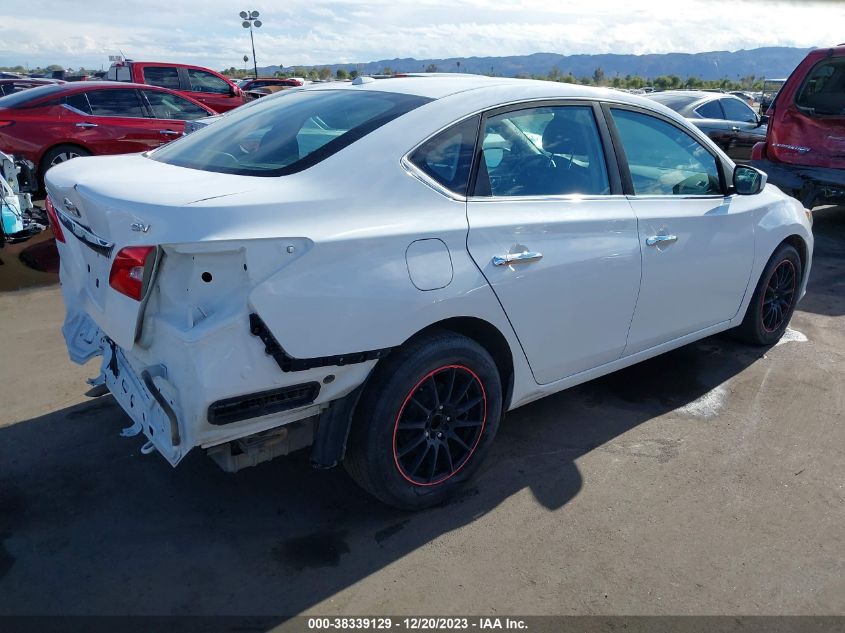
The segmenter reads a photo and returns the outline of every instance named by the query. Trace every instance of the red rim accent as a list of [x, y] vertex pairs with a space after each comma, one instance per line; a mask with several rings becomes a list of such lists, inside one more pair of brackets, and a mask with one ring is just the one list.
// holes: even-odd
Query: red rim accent
[[[395, 419], [392, 440], [394, 463], [401, 476], [407, 481], [415, 486], [428, 487], [440, 484], [457, 475], [469, 461], [476, 450], [483, 436], [486, 424], [487, 406], [486, 392], [483, 383], [474, 371], [463, 365], [456, 365], [452, 364], [439, 367], [428, 373], [415, 384], [406, 396]], [[481, 427], [475, 442], [470, 451], [458, 467], [451, 473], [434, 482], [423, 483], [415, 481], [406, 474], [399, 462], [397, 453], [396, 440], [400, 420], [411, 398], [424, 382], [436, 374], [447, 369], [459, 369], [468, 372], [478, 384], [481, 389], [483, 400], [484, 410]]]
[[[768, 287], [779, 268], [785, 264], [788, 264], [792, 271], [793, 276], [792, 289], [791, 287], [792, 296], [790, 304], [790, 309], [794, 301], [794, 296], [797, 286], [797, 272], [791, 260], [785, 259], [778, 264], [773, 270], [766, 282], [766, 289]], [[765, 332], [770, 333], [777, 331], [783, 324], [783, 319], [778, 325], [772, 329], [767, 328], [765, 324], [765, 310], [766, 292], [765, 289], [761, 296], [760, 305], [761, 324]]]

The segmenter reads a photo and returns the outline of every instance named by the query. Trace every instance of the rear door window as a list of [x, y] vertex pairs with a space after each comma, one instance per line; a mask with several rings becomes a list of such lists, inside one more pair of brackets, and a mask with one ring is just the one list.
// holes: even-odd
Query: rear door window
[[108, 90], [97, 90], [86, 93], [91, 109], [91, 113], [96, 116], [142, 118], [146, 117], [136, 89], [110, 89]]
[[181, 120], [191, 120], [211, 116], [207, 111], [188, 100], [177, 95], [161, 91], [149, 90], [144, 90], [143, 93], [146, 98], [155, 117], [160, 119]]
[[176, 90], [180, 88], [179, 74], [177, 67], [149, 66], [144, 68], [143, 72], [144, 76], [144, 82], [148, 84]]
[[188, 68], [187, 71], [192, 91], [219, 94], [229, 94], [230, 90], [230, 86], [227, 82], [213, 74], [199, 69]]
[[610, 193], [609, 180], [600, 137], [591, 106], [555, 106], [523, 109], [487, 117], [482, 134], [482, 160], [479, 166], [475, 196], [538, 196], [580, 194], [585, 195], [601, 195]]
[[89, 115], [93, 114], [85, 92], [66, 96], [65, 103], [69, 106], [83, 114]]
[[796, 99], [796, 105], [808, 111], [809, 114], [826, 115], [845, 115], [845, 58], [835, 58], [823, 62], [815, 66], [808, 75], [803, 84]]
[[718, 100], [714, 100], [703, 104], [695, 109], [695, 112], [701, 116], [708, 119], [716, 119], [720, 120], [726, 117]]

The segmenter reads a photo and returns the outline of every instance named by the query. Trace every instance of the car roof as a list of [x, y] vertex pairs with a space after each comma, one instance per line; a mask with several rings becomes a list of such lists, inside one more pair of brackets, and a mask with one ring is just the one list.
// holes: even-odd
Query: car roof
[[331, 82], [305, 86], [304, 90], [334, 90], [339, 89], [393, 92], [420, 96], [435, 100], [461, 93], [486, 91], [500, 95], [503, 89], [513, 89], [513, 100], [569, 98], [598, 99], [611, 99], [618, 102], [653, 107], [654, 102], [634, 95], [605, 88], [598, 88], [558, 82], [454, 73], [421, 73], [418, 74], [371, 80], [365, 83], [345, 82]]
[[[128, 82], [101, 80], [96, 81], [68, 82], [59, 85], [63, 92], [79, 92], [94, 89], [124, 89], [128, 88], [133, 89], [149, 89], [170, 92], [177, 92], [170, 89], [152, 85]], [[59, 89], [52, 94], [60, 94]]]

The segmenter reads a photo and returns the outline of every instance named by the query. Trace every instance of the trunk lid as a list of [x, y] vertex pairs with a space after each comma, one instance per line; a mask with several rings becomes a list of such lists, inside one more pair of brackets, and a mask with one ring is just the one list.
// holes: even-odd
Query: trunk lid
[[63, 228], [65, 243], [58, 242], [61, 259], [61, 282], [71, 290], [64, 295], [73, 299], [67, 311], [85, 310], [108, 336], [124, 349], [132, 349], [144, 304], [120, 293], [109, 286], [109, 274], [116, 255], [126, 246], [158, 246], [172, 240], [181, 227], [195, 220], [192, 214], [181, 213], [178, 209], [192, 203], [236, 194], [244, 190], [246, 178], [177, 167], [154, 161], [139, 155], [115, 157], [78, 158], [53, 168], [45, 175], [46, 188]]

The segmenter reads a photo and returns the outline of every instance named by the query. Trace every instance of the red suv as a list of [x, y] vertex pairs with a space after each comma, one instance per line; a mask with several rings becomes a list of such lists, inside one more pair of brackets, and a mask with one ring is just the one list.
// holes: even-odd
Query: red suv
[[95, 154], [115, 154], [147, 151], [181, 136], [184, 130], [185, 121], [215, 115], [207, 106], [169, 90], [153, 86], [92, 81], [86, 82], [56, 84], [33, 88], [0, 98], [0, 151], [28, 159], [38, 166], [42, 181], [44, 172], [52, 166], [74, 157]]
[[207, 68], [185, 64], [156, 62], [127, 61], [113, 63], [106, 74], [107, 80], [141, 83], [170, 89], [201, 102], [218, 113], [226, 112], [246, 102], [241, 89], [222, 75]]
[[810, 52], [794, 71], [780, 90], [768, 110], [769, 119], [766, 141], [757, 143], [752, 150], [752, 165], [766, 172], [769, 181], [799, 200], [809, 209], [819, 204], [840, 204], [845, 201], [845, 44], [831, 48], [819, 49]]

